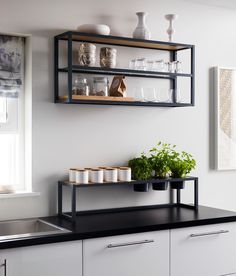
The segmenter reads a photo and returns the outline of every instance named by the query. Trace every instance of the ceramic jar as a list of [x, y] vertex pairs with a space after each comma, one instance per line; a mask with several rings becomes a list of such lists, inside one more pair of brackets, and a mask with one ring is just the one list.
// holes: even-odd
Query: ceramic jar
[[103, 183], [104, 173], [103, 175], [103, 170], [98, 168], [99, 169], [91, 169], [90, 174], [90, 179], [92, 183]]
[[118, 180], [123, 182], [127, 182], [126, 181], [128, 182], [131, 181], [131, 168], [129, 167], [119, 167], [118, 172]]
[[69, 182], [75, 182], [76, 180], [76, 173], [77, 169], [75, 168], [70, 168], [69, 173]]
[[88, 174], [88, 170], [82, 169], [77, 169], [76, 172], [76, 184], [88, 184], [89, 177]]
[[90, 43], [83, 43], [79, 45], [78, 54], [78, 61], [80, 66], [95, 66], [96, 58], [96, 46], [94, 44]]
[[116, 168], [106, 168], [104, 172], [105, 173], [104, 177], [106, 182], [117, 182], [118, 176], [118, 172]]
[[100, 66], [102, 67], [111, 68], [115, 68], [116, 66], [116, 60], [117, 50], [114, 48], [106, 47], [102, 47], [100, 51]]

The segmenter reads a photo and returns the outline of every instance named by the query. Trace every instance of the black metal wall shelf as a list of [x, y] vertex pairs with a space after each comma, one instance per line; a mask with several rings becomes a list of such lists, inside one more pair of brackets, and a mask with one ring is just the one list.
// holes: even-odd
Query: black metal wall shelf
[[[175, 107], [194, 106], [195, 98], [194, 85], [195, 87], [195, 46], [187, 44], [168, 42], [149, 40], [136, 39], [124, 37], [97, 35], [72, 31], [68, 31], [54, 37], [54, 103], [81, 104], [90, 104], [113, 105], [140, 106]], [[124, 75], [130, 77], [155, 78], [158, 79], [168, 79], [171, 83], [171, 87], [175, 92], [177, 88], [177, 78], [182, 77], [189, 78], [191, 83], [190, 94], [190, 102], [186, 103], [177, 103], [176, 99], [178, 95], [174, 92], [172, 103], [140, 102], [121, 101], [123, 102], [115, 101], [110, 102], [86, 100], [72, 100], [72, 85], [73, 73], [108, 75]], [[93, 67], [85, 67], [73, 65], [72, 54], [72, 48], [73, 42], [89, 42], [98, 44], [113, 45], [127, 47], [132, 47], [145, 49], [160, 50], [170, 52], [170, 61], [177, 61], [177, 52], [185, 50], [190, 50], [191, 54], [190, 60], [191, 66], [191, 73], [174, 73], [162, 72], [146, 71], [115, 68], [111, 69], [107, 68]], [[68, 77], [68, 91], [66, 94], [68, 97], [66, 101], [60, 99], [59, 90], [59, 73], [67, 73]], [[59, 68], [59, 41], [67, 41], [67, 55], [68, 65], [67, 67]]]
[[[159, 207], [168, 207], [179, 206], [194, 209], [198, 208], [198, 177], [187, 177], [185, 178], [173, 178], [159, 179], [155, 178], [146, 180], [133, 180], [129, 182], [111, 182], [97, 183], [81, 184], [77, 184], [67, 181], [58, 181], [58, 215], [62, 217], [66, 218], [72, 221], [75, 221], [77, 212], [76, 210], [77, 206], [77, 198], [76, 191], [82, 188], [88, 189], [94, 187], [104, 187], [119, 186], [123, 185], [128, 186], [141, 185], [146, 184], [151, 185], [157, 183], [161, 183], [166, 182], [170, 183], [177, 182], [181, 182], [192, 181], [194, 184], [194, 201], [193, 205], [181, 203], [181, 189], [176, 189], [176, 203], [172, 202], [173, 198], [173, 193], [174, 189], [170, 188], [171, 194], [171, 200], [168, 204], [156, 205], [154, 206]], [[71, 191], [71, 212], [63, 212], [63, 187], [69, 188]], [[134, 207], [121, 208], [125, 210], [136, 208]], [[139, 206], [139, 208], [145, 208], [149, 206]], [[93, 210], [88, 212], [93, 213]], [[94, 211], [95, 214], [99, 211]]]

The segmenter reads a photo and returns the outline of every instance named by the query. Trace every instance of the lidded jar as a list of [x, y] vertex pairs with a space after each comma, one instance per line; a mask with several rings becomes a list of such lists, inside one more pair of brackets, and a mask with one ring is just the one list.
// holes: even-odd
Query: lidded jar
[[89, 87], [87, 81], [88, 80], [81, 75], [79, 75], [75, 78], [72, 90], [72, 94], [75, 95], [81, 95], [88, 96], [89, 94]]
[[108, 78], [104, 77], [94, 77], [93, 82], [93, 94], [97, 96], [108, 96], [109, 87], [109, 83]]

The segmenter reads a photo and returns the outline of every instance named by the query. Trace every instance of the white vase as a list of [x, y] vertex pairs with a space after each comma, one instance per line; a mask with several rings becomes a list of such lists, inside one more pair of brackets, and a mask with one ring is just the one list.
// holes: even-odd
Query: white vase
[[173, 33], [174, 35], [175, 31], [173, 27], [173, 21], [177, 19], [178, 17], [178, 15], [176, 14], [168, 14], [164, 16], [166, 17], [165, 18], [169, 21], [169, 26], [167, 30], [167, 33], [169, 38], [169, 42], [172, 42], [173, 38]]
[[136, 14], [138, 17], [138, 24], [136, 28], [133, 33], [133, 38], [142, 39], [150, 39], [150, 33], [149, 29], [146, 26], [146, 19], [147, 13], [143, 12], [137, 12]]

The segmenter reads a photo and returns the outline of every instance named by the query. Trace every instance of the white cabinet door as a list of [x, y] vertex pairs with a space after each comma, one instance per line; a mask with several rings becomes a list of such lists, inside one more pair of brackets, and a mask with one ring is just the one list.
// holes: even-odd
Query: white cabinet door
[[155, 232], [151, 232], [118, 236], [107, 237], [88, 240], [83, 241], [83, 269], [84, 273], [83, 276], [160, 276], [169, 276], [169, 231], [159, 231]]
[[51, 244], [34, 246], [3, 250], [0, 251], [0, 261], [2, 265], [6, 259], [6, 274], [4, 271], [4, 266], [1, 266], [0, 271], [1, 269], [0, 276], [69, 276], [82, 276], [82, 241], [73, 241], [71, 242], [66, 242]]
[[171, 230], [171, 276], [213, 276], [230, 275], [236, 273], [236, 223], [224, 223], [220, 224], [187, 228]]

